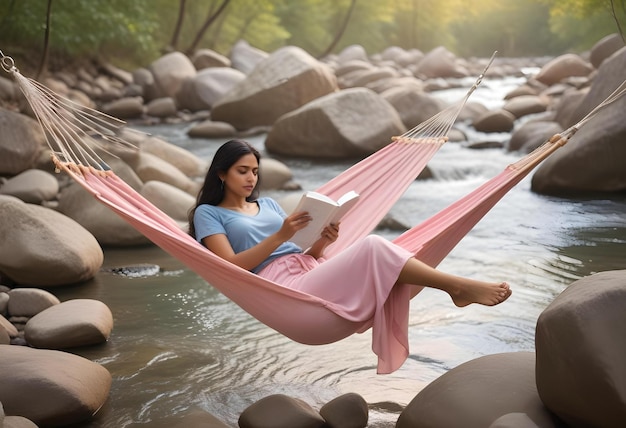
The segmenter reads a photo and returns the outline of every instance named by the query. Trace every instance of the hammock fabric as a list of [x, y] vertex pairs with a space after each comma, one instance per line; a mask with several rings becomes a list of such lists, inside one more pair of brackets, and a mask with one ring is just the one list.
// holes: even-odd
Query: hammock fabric
[[[305, 293], [282, 286], [229, 263], [212, 253], [181, 229], [177, 223], [144, 198], [105, 166], [89, 144], [83, 143], [90, 134], [96, 134], [99, 140], [120, 142], [111, 130], [120, 124], [109, 124], [113, 119], [59, 97], [44, 86], [23, 77], [4, 56], [2, 66], [11, 73], [34, 110], [51, 146], [54, 142], [59, 149], [53, 149], [55, 163], [101, 202], [114, 211], [157, 245], [182, 262], [259, 321], [297, 342], [311, 345], [328, 344], [373, 327], [372, 347], [378, 358], [378, 373], [390, 373], [399, 368], [408, 356], [408, 319], [398, 319], [391, 316], [397, 312], [408, 315], [409, 298], [415, 296], [423, 287], [395, 286], [404, 295], [403, 308], [391, 307], [392, 303], [386, 303], [383, 316], [363, 319], [352, 317], [345, 308]], [[446, 136], [465, 102], [482, 79], [482, 74], [459, 105], [447, 109], [347, 170], [317, 190], [335, 199], [353, 189], [361, 195], [357, 204], [342, 220], [342, 232], [339, 239], [327, 249], [326, 258], [331, 257], [371, 232], [446, 141]], [[431, 266], [436, 266], [498, 201], [539, 163], [566, 142], [577, 129], [576, 125], [552, 139], [459, 201], [398, 237], [394, 242]], [[73, 114], [68, 120], [68, 110]]]

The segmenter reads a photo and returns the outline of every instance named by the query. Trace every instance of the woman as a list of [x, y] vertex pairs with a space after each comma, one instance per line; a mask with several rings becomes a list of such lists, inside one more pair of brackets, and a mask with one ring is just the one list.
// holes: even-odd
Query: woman
[[324, 249], [338, 238], [339, 224], [326, 227], [320, 237], [305, 254], [301, 248], [289, 241], [296, 232], [309, 224], [311, 218], [305, 211], [287, 215], [277, 203], [269, 198], [258, 198], [260, 156], [257, 150], [243, 140], [231, 140], [219, 148], [215, 155], [197, 199], [196, 206], [190, 211], [190, 233], [213, 253], [234, 264], [284, 286], [300, 290], [330, 302], [354, 308], [354, 312], [375, 314], [399, 285], [425, 286], [439, 289], [449, 294], [455, 305], [461, 307], [474, 303], [492, 306], [503, 302], [512, 294], [507, 282], [491, 283], [454, 276], [437, 270], [414, 258], [413, 254], [382, 238], [370, 235], [327, 261], [323, 259]]

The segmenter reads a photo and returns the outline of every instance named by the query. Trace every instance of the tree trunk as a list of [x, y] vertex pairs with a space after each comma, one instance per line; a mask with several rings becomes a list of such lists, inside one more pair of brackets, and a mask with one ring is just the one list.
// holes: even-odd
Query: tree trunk
[[343, 35], [347, 27], [356, 3], [356, 0], [352, 0], [350, 6], [342, 23], [342, 24], [335, 35], [334, 39], [324, 52], [317, 57], [322, 58], [326, 56], [331, 53], [339, 42]]
[[46, 16], [46, 23], [44, 39], [44, 44], [42, 57], [40, 61], [39, 67], [34, 80], [39, 80], [42, 75], [45, 71], [47, 66], [49, 51], [49, 45], [50, 23], [52, 3], [53, 0], [48, 0], [48, 4]]
[[165, 50], [170, 51], [176, 51], [178, 48], [178, 41], [182, 27], [186, 6], [186, 0], [180, 0], [179, 5], [179, 11], [177, 20], [169, 47]]
[[222, 4], [219, 7], [216, 12], [212, 14], [210, 13], [200, 30], [198, 32], [194, 40], [191, 45], [188, 49], [186, 53], [189, 54], [193, 53], [196, 50], [206, 31], [209, 27], [225, 9], [228, 4], [231, 0], [223, 0]]

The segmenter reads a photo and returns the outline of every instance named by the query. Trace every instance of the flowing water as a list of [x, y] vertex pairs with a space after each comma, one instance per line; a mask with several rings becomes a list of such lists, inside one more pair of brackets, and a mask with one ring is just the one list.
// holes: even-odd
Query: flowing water
[[[156, 426], [159, 419], [198, 408], [209, 412], [235, 428], [240, 412], [254, 402], [270, 394], [282, 393], [297, 397], [317, 408], [342, 393], [357, 392], [370, 404], [370, 427], [393, 427], [400, 411], [423, 387], [453, 367], [480, 356], [497, 353], [534, 350], [534, 331], [538, 315], [564, 288], [577, 279], [601, 271], [626, 268], [626, 199], [572, 200], [533, 194], [528, 177], [506, 195], [439, 266], [450, 273], [495, 281], [508, 280], [514, 291], [508, 302], [493, 308], [474, 305], [463, 309], [456, 308], [443, 293], [426, 289], [410, 303], [410, 356], [404, 365], [392, 375], [376, 375], [376, 356], [370, 351], [371, 333], [358, 334], [332, 345], [306, 346], [291, 341], [256, 321], [175, 259], [155, 247], [105, 250], [105, 268], [151, 263], [161, 267], [156, 275], [142, 277], [122, 276], [104, 271], [87, 284], [58, 290], [59, 299], [97, 298], [111, 307], [116, 325], [107, 344], [75, 351], [103, 365], [112, 373], [113, 381], [109, 400], [88, 427], [123, 427], [135, 423]], [[392, 217], [406, 225], [417, 224], [475, 188], [519, 157], [499, 149], [471, 150], [458, 143], [448, 143], [429, 164], [436, 178], [415, 182], [391, 211]], [[347, 167], [350, 163], [280, 159], [293, 169], [294, 179], [306, 189], [314, 189]], [[165, 125], [144, 129], [190, 150], [208, 160], [223, 140], [187, 139], [184, 125]], [[472, 98], [493, 107], [502, 99], [502, 94], [520, 82], [512, 79], [486, 83]], [[452, 100], [459, 99], [464, 90], [440, 93]], [[263, 135], [248, 139], [263, 151]], [[381, 229], [380, 234], [393, 239], [399, 232]], [[286, 193], [272, 192], [268, 195], [279, 198]], [[492, 135], [488, 138], [507, 139], [507, 135]]]

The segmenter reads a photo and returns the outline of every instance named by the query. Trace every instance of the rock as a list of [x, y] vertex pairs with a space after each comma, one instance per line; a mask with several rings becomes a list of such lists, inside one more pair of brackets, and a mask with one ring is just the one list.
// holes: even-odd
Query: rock
[[440, 46], [429, 51], [418, 64], [414, 72], [418, 76], [423, 76], [426, 78], [446, 78], [450, 77], [457, 78], [469, 75], [468, 71], [458, 63], [456, 56], [444, 47]]
[[541, 428], [558, 427], [553, 415], [546, 409], [539, 397], [535, 383], [535, 354], [531, 352], [514, 352], [483, 356], [467, 362], [450, 370], [428, 385], [414, 397], [401, 413], [395, 428], [445, 427], [450, 428], [477, 428], [488, 427], [500, 417], [513, 413], [524, 414]]
[[46, 290], [29, 288], [15, 288], [9, 292], [9, 299], [8, 312], [11, 317], [31, 317], [36, 315], [44, 310], [56, 305], [60, 303], [59, 299], [54, 295]]
[[522, 96], [514, 97], [507, 101], [502, 108], [503, 109], [513, 114], [516, 119], [531, 114], [540, 113], [546, 111], [549, 103], [541, 97], [532, 95], [524, 95]]
[[512, 151], [519, 151], [523, 153], [529, 153], [547, 141], [556, 134], [560, 133], [563, 129], [558, 123], [550, 121], [528, 121], [513, 131], [511, 137], [507, 146], [507, 150]]
[[0, 101], [8, 101], [10, 102], [16, 100], [16, 89], [17, 89], [12, 81], [4, 77], [0, 76]]
[[[621, 97], [598, 113], [593, 120], [588, 122], [572, 137], [568, 143], [543, 161], [532, 177], [531, 186], [533, 191], [544, 194], [580, 194], [596, 192], [623, 192], [626, 188], [626, 170], [622, 161], [626, 156], [626, 145], [622, 143], [626, 138], [626, 123], [623, 112], [626, 111], [626, 97]], [[610, 58], [603, 62], [589, 92], [571, 117], [570, 122], [577, 122], [606, 98], [623, 80], [623, 71], [626, 67], [626, 46]]]
[[87, 299], [72, 299], [49, 308], [32, 317], [26, 324], [24, 332], [26, 341], [35, 348], [64, 349], [99, 344], [107, 341], [110, 336], [113, 326], [113, 319], [110, 309], [103, 303], [97, 300]]
[[240, 40], [235, 43], [231, 49], [230, 56], [231, 63], [233, 68], [247, 74], [253, 71], [255, 67], [269, 56], [267, 53], [259, 49], [253, 47], [247, 42], [243, 40]]
[[103, 262], [103, 252], [95, 238], [75, 221], [53, 210], [36, 205], [24, 203], [15, 198], [0, 195], [0, 216], [3, 220], [0, 224], [0, 271], [18, 284], [34, 286], [54, 286], [78, 283], [91, 279], [100, 268]]
[[291, 170], [283, 163], [275, 159], [263, 157], [259, 165], [260, 175], [262, 178], [260, 185], [261, 190], [265, 190], [282, 189], [293, 177]]
[[489, 133], [494, 132], [509, 132], [514, 129], [515, 117], [510, 111], [500, 109], [490, 111], [480, 116], [476, 121], [472, 122], [475, 129], [480, 132], [485, 132]]
[[140, 193], [148, 200], [173, 219], [179, 222], [188, 223], [188, 211], [195, 205], [195, 198], [188, 193], [178, 188], [166, 183], [152, 180], [145, 183]]
[[580, 56], [573, 54], [564, 54], [546, 63], [535, 77], [536, 80], [547, 85], [552, 85], [558, 83], [564, 79], [575, 76], [588, 76], [593, 69], [590, 64], [583, 60]]
[[231, 67], [231, 60], [225, 56], [214, 51], [210, 49], [198, 49], [192, 54], [191, 60], [195, 68], [199, 71], [208, 68], [224, 68]]
[[315, 99], [337, 90], [336, 78], [328, 66], [318, 61], [298, 47], [288, 46], [278, 50], [264, 60], [249, 74], [247, 78], [235, 86], [213, 106], [211, 114], [212, 120], [231, 123], [235, 128], [244, 130], [258, 126], [268, 126], [273, 124], [281, 115], [290, 112]]
[[274, 394], [266, 397], [256, 402], [244, 410], [239, 417], [238, 423], [240, 428], [321, 428], [325, 427], [325, 420], [311, 406], [301, 400], [281, 394]]
[[237, 130], [230, 124], [225, 122], [218, 122], [210, 120], [206, 120], [192, 126], [188, 132], [188, 136], [192, 138], [226, 138], [234, 136], [237, 134]]
[[0, 139], [0, 175], [13, 176], [31, 168], [37, 158], [40, 151], [45, 144], [45, 137], [37, 121], [29, 117], [0, 108]]
[[37, 428], [37, 425], [28, 419], [21, 416], [7, 416], [4, 420], [3, 428]]
[[141, 88], [141, 93], [144, 99], [148, 101], [159, 97], [160, 95], [153, 75], [151, 71], [145, 68], [139, 68], [132, 73], [134, 83]]
[[625, 46], [622, 36], [618, 33], [614, 33], [604, 37], [593, 46], [590, 52], [590, 57], [589, 59], [593, 67], [597, 69], [602, 65], [603, 61]]
[[444, 109], [445, 107], [444, 103], [440, 100], [431, 95], [420, 90], [408, 90], [402, 87], [393, 88], [381, 93], [381, 96], [387, 100], [398, 112], [403, 123], [408, 130], [422, 123]]
[[0, 345], [8, 345], [11, 343], [11, 339], [9, 334], [2, 324], [0, 324]]
[[221, 421], [216, 417], [201, 409], [193, 409], [179, 414], [144, 423], [136, 423], [126, 424], [124, 428], [140, 428], [142, 427], [151, 428], [230, 428], [230, 426]]
[[22, 346], [0, 345], [0, 380], [0, 398], [6, 414], [23, 416], [41, 426], [62, 426], [81, 423], [87, 421], [100, 409], [107, 399], [112, 381], [110, 373], [102, 366], [79, 356], [59, 351], [34, 349]]
[[8, 310], [8, 306], [9, 296], [8, 292], [7, 292], [0, 290], [0, 315], [6, 315]]
[[156, 98], [167, 97], [175, 98], [183, 83], [187, 79], [196, 75], [197, 71], [189, 58], [181, 52], [172, 52], [162, 56], [149, 65], [149, 69], [153, 75], [156, 89]]
[[197, 193], [198, 185], [193, 181], [184, 173], [174, 165], [163, 159], [145, 151], [139, 153], [139, 162], [135, 167], [135, 171], [139, 177], [144, 183], [153, 180], [164, 182], [180, 189], [192, 195]]
[[121, 217], [98, 201], [77, 183], [72, 183], [63, 189], [59, 195], [59, 204], [57, 210], [77, 222], [94, 236], [99, 244], [103, 246], [118, 246], [123, 247], [149, 244], [149, 240], [125, 221]]
[[319, 158], [340, 158], [366, 156], [383, 147], [390, 142], [391, 136], [404, 134], [406, 129], [397, 111], [382, 97], [369, 89], [361, 88], [354, 88], [340, 91], [320, 98], [280, 118], [268, 133], [265, 144], [268, 151], [285, 155]]
[[13, 177], [0, 186], [0, 194], [13, 196], [27, 203], [40, 204], [44, 201], [49, 201], [55, 198], [59, 190], [59, 185], [56, 177], [49, 173], [41, 170], [31, 169], [23, 172]]
[[343, 48], [337, 56], [337, 60], [340, 64], [357, 60], [364, 61], [368, 61], [368, 56], [366, 51], [364, 47], [358, 44], [354, 44]]
[[619, 427], [626, 421], [626, 384], [624, 380], [624, 362], [626, 358], [626, 337], [623, 333], [623, 326], [626, 322], [626, 270], [603, 272], [586, 277], [571, 284], [541, 313], [538, 319], [535, 339], [537, 356], [536, 374], [538, 394], [547, 407], [570, 426]]
[[488, 428], [542, 428], [525, 414], [521, 413], [510, 413], [499, 418], [492, 423]]
[[320, 414], [331, 428], [363, 428], [367, 427], [368, 421], [368, 406], [366, 401], [359, 395], [355, 393], [347, 393], [336, 398], [325, 404], [320, 410]]
[[170, 97], [163, 97], [161, 98], [153, 99], [147, 103], [145, 112], [148, 116], [160, 118], [175, 117], [177, 114], [177, 107], [175, 101]]
[[105, 113], [109, 115], [123, 120], [140, 118], [145, 113], [144, 100], [140, 97], [126, 97], [114, 100], [104, 105], [101, 110]]
[[233, 88], [245, 79], [246, 75], [240, 71], [232, 68], [221, 68], [208, 68], [199, 72], [193, 77], [186, 79], [183, 83], [177, 95], [176, 101], [179, 108], [194, 111], [209, 110]]

